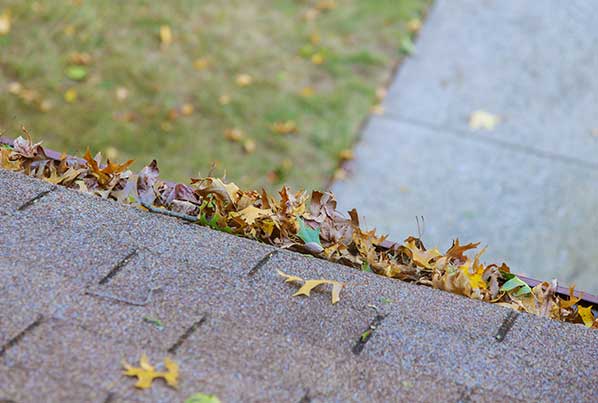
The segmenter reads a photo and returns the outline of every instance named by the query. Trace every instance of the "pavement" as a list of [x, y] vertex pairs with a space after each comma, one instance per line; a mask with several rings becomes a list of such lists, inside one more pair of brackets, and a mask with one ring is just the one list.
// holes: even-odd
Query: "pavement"
[[[333, 185], [333, 189], [343, 210], [356, 207], [368, 225], [390, 235], [392, 240], [402, 240], [418, 231], [415, 216], [424, 216], [423, 240], [426, 245], [446, 249], [457, 236], [462, 242], [479, 241], [488, 246], [485, 261], [506, 261], [513, 271], [539, 279], [557, 278], [562, 285], [577, 284], [578, 289], [598, 294], [598, 217], [596, 210], [598, 203], [598, 55], [595, 48], [598, 41], [598, 3], [589, 0], [526, 2], [515, 0], [437, 0], [432, 8], [416, 42], [416, 51], [401, 66], [384, 103], [385, 114], [371, 118], [356, 149], [350, 177]], [[479, 109], [500, 117], [500, 121], [493, 130], [472, 130], [469, 126], [470, 115]]]
[[[594, 401], [598, 391], [598, 332], [583, 326], [553, 321], [422, 286], [413, 285], [251, 241], [64, 188], [0, 169], [0, 402], [181, 402], [196, 392], [214, 394], [224, 402], [390, 402]], [[137, 390], [134, 379], [122, 374], [121, 360], [136, 364], [144, 352], [155, 365], [168, 356], [180, 365], [180, 381], [177, 389], [170, 388], [160, 379], [149, 390]], [[345, 282], [339, 303], [332, 305], [328, 291], [314, 291], [310, 297], [291, 297], [298, 287], [283, 282], [276, 269], [308, 279], [323, 278]], [[162, 321], [162, 330], [146, 318]], [[369, 330], [372, 334], [364, 343], [363, 334]]]

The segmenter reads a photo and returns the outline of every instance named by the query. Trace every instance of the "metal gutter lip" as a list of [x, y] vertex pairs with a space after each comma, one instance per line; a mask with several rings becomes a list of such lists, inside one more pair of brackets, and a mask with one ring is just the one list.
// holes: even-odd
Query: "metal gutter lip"
[[[581, 291], [577, 291], [573, 292], [576, 297], [581, 298], [581, 303], [585, 302], [587, 304], [594, 304], [598, 305], [598, 296]], [[62, 154], [53, 150], [43, 147], [47, 157], [54, 160], [60, 160]], [[522, 280], [527, 283], [530, 287], [533, 287], [543, 282], [542, 281], [520, 275], [516, 275]], [[557, 294], [564, 296], [570, 297], [569, 289], [562, 286], [557, 286]], [[389, 249], [399, 243], [386, 240], [380, 245], [384, 248]], [[6, 137], [0, 136], [0, 144], [13, 145], [13, 140]], [[77, 157], [71, 157], [84, 162], [85, 161]]]

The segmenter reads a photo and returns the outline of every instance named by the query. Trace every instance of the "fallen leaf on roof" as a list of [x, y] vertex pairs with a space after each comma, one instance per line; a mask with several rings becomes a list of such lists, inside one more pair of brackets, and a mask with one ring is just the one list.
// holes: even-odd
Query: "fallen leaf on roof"
[[130, 365], [125, 361], [123, 360], [122, 364], [124, 368], [123, 374], [127, 376], [137, 377], [138, 381], [135, 385], [137, 388], [144, 389], [151, 388], [153, 380], [160, 378], [164, 379], [169, 386], [176, 387], [178, 382], [179, 371], [178, 364], [175, 362], [170, 360], [168, 357], [164, 358], [164, 366], [167, 371], [157, 371], [149, 362], [148, 356], [144, 353], [140, 359], [140, 367], [135, 367]]
[[500, 121], [500, 117], [498, 116], [482, 110], [477, 110], [470, 115], [469, 122], [469, 127], [473, 130], [485, 130], [490, 131], [494, 129]]
[[187, 398], [184, 403], [219, 403], [221, 402], [219, 398], [213, 395], [209, 395], [202, 393], [197, 393]]
[[595, 319], [594, 318], [592, 311], [592, 306], [585, 307], [581, 306], [578, 306], [578, 312], [585, 326], [591, 328], [594, 324]]
[[304, 295], [308, 297], [310, 296], [310, 292], [315, 288], [321, 285], [325, 285], [327, 284], [332, 285], [331, 298], [332, 304], [337, 303], [340, 299], [340, 292], [345, 284], [337, 281], [323, 279], [305, 280], [297, 276], [289, 275], [285, 273], [280, 270], [277, 270], [278, 274], [285, 278], [285, 283], [303, 283], [297, 292], [292, 295], [297, 296]]
[[[409, 237], [402, 243], [385, 246], [386, 236], [377, 234], [374, 229], [366, 230], [360, 225], [358, 212], [354, 209], [345, 214], [338, 211], [336, 200], [331, 192], [293, 192], [284, 185], [278, 194], [241, 188], [223, 178], [211, 177], [192, 178], [189, 184], [167, 182], [160, 178], [157, 163], [153, 161], [136, 174], [127, 169], [132, 161], [120, 164], [109, 161], [104, 162], [99, 154], [92, 158], [88, 150], [83, 160], [64, 155], [56, 159], [49, 158], [40, 143], [33, 143], [28, 132], [23, 129], [26, 138], [19, 137], [8, 147], [0, 147], [0, 167], [52, 182], [63, 186], [136, 206], [157, 213], [166, 212], [199, 224], [280, 247], [314, 255], [359, 270], [370, 270], [378, 275], [425, 285], [549, 318], [574, 323], [592, 323], [592, 327], [598, 327], [592, 311], [578, 305], [582, 300], [570, 290], [570, 297], [564, 298], [558, 294], [556, 281], [544, 282], [532, 287], [512, 273], [506, 264], [486, 264], [481, 262], [481, 251], [470, 257], [467, 253], [478, 248], [478, 243], [461, 244], [457, 239], [444, 255], [434, 248], [427, 249], [419, 238]], [[282, 273], [287, 282], [302, 284], [296, 295], [308, 295], [316, 286], [332, 285], [333, 301], [338, 301], [341, 284], [330, 280], [305, 280]], [[272, 179], [281, 180], [292, 166], [292, 161], [283, 161]]]

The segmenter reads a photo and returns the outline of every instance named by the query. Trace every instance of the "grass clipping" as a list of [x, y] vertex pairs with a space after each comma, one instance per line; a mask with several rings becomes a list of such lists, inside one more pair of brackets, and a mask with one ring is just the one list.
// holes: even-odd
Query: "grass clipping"
[[100, 153], [93, 158], [88, 150], [83, 159], [64, 156], [57, 159], [49, 158], [40, 143], [34, 144], [26, 132], [26, 138], [18, 137], [12, 145], [0, 147], [0, 167], [8, 170], [22, 172], [49, 182], [154, 211], [160, 210], [219, 230], [312, 255], [358, 269], [365, 267], [379, 275], [430, 286], [468, 297], [502, 305], [541, 316], [568, 322], [581, 323], [588, 327], [598, 328], [598, 321], [593, 315], [590, 307], [577, 306], [580, 299], [572, 295], [567, 301], [556, 294], [556, 282], [543, 282], [532, 288], [513, 274], [505, 263], [486, 265], [480, 261], [485, 248], [470, 256], [465, 254], [478, 248], [477, 242], [461, 245], [458, 238], [444, 254], [436, 249], [426, 249], [420, 239], [412, 237], [390, 248], [382, 247], [386, 237], [361, 228], [356, 210], [350, 210], [347, 217], [336, 210], [336, 201], [332, 193], [313, 191], [310, 197], [305, 191], [293, 192], [285, 185], [276, 196], [263, 191], [243, 190], [221, 178], [207, 177], [191, 179], [189, 184], [172, 183], [160, 179], [158, 167], [155, 160], [135, 174], [128, 169], [132, 161], [120, 164], [109, 161], [103, 162]]

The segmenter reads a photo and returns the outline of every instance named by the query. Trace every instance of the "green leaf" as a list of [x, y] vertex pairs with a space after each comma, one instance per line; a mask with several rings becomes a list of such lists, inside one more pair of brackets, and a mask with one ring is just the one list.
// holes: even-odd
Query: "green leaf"
[[320, 228], [314, 229], [307, 226], [301, 217], [297, 217], [300, 229], [297, 235], [303, 240], [305, 244], [310, 243], [317, 243], [321, 248], [320, 236], [319, 238], [320, 232]]
[[513, 277], [503, 284], [499, 291], [503, 291], [508, 292], [513, 290], [519, 288], [513, 295], [516, 296], [520, 296], [528, 294], [532, 292], [532, 291], [528, 284], [521, 280], [517, 276], [513, 275]]
[[149, 317], [145, 316], [147, 317], [143, 317], [143, 321], [152, 324], [158, 328], [159, 330], [163, 330], [164, 328], [164, 326], [162, 322], [158, 319], [156, 319]]
[[363, 262], [361, 266], [361, 271], [366, 272], [373, 272], [368, 262]]
[[196, 393], [186, 399], [184, 403], [221, 403], [220, 399], [217, 397], [213, 395], [209, 395], [202, 393]]
[[414, 53], [415, 51], [415, 45], [411, 38], [409, 37], [405, 37], [401, 40], [400, 45], [400, 52], [406, 55], [410, 55]]
[[66, 75], [69, 79], [77, 81], [80, 81], [86, 78], [88, 73], [86, 68], [82, 66], [69, 66], [66, 70]]

